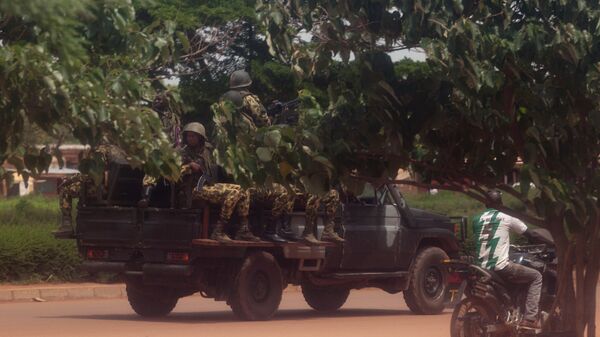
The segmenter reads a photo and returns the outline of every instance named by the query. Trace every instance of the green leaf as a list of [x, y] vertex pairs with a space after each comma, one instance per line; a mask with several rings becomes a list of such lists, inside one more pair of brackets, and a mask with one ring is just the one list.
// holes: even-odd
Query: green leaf
[[187, 52], [190, 50], [190, 43], [185, 33], [181, 32], [182, 31], [177, 31], [176, 34], [178, 38], [182, 45], [184, 51]]
[[263, 147], [259, 147], [258, 149], [257, 147], [256, 153], [259, 159], [264, 162], [270, 162], [272, 159], [272, 153], [270, 149], [268, 148]]
[[279, 130], [270, 130], [272, 131], [268, 131], [265, 135], [265, 139], [264, 140], [266, 145], [272, 148], [276, 148], [280, 143], [282, 138], [282, 135]]

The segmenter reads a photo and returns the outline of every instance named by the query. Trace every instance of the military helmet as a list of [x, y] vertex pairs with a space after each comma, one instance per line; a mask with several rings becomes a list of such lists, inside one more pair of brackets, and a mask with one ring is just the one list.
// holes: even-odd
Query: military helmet
[[242, 94], [238, 91], [234, 90], [229, 90], [221, 97], [221, 101], [225, 102], [226, 101], [230, 101], [237, 108], [241, 108], [243, 105], [243, 98]]
[[502, 192], [496, 189], [491, 189], [486, 192], [486, 195], [489, 201], [489, 204], [492, 205], [497, 205], [502, 203]]
[[247, 87], [251, 85], [252, 81], [250, 76], [246, 71], [242, 70], [236, 70], [230, 75], [229, 86], [230, 89], [237, 89]]
[[205, 139], [207, 138], [206, 135], [205, 127], [200, 123], [196, 122], [193, 122], [186, 124], [183, 130], [183, 132], [193, 132], [201, 136]]

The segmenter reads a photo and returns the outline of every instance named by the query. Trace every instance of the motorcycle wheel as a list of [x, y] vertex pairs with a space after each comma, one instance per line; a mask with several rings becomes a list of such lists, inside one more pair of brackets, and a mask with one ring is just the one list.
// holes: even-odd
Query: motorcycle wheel
[[451, 320], [451, 337], [501, 337], [510, 336], [506, 332], [502, 333], [496, 332], [486, 332], [485, 326], [496, 323], [497, 321], [497, 316], [496, 311], [491, 308], [490, 305], [481, 300], [474, 298], [466, 298], [459, 303], [454, 309]]

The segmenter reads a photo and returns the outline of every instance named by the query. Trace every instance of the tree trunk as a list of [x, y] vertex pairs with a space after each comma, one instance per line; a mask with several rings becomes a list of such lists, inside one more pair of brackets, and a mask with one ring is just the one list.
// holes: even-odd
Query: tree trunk
[[558, 283], [558, 291], [552, 314], [557, 307], [560, 311], [560, 321], [555, 325], [558, 329], [570, 331], [575, 331], [575, 294], [573, 284], [573, 247], [569, 241], [562, 227], [562, 220], [558, 217], [548, 222], [548, 229], [550, 230], [555, 242], [558, 261], [557, 279]]
[[585, 254], [586, 242], [584, 233], [578, 233], [576, 236], [576, 245], [575, 249], [576, 253], [576, 296], [575, 300], [576, 316], [575, 329], [577, 337], [584, 337], [584, 333], [586, 317], [585, 312], [585, 289], [584, 285], [585, 269]]
[[595, 337], [596, 327], [596, 301], [597, 287], [600, 270], [600, 264], [598, 261], [600, 258], [600, 248], [597, 243], [600, 230], [600, 218], [595, 221], [595, 224], [589, 224], [586, 228], [593, 228], [592, 234], [587, 237], [588, 243], [586, 246], [588, 253], [588, 259], [586, 265], [586, 271], [584, 287], [585, 295], [585, 318], [587, 326], [587, 337]]

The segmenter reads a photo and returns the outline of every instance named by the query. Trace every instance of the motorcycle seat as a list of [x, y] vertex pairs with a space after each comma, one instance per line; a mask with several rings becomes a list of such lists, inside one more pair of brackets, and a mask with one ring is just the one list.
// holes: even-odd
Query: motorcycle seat
[[475, 265], [471, 265], [471, 267], [475, 269], [480, 273], [487, 277], [503, 286], [507, 286], [507, 281], [502, 278], [499, 274], [494, 271], [482, 268], [482, 267]]

